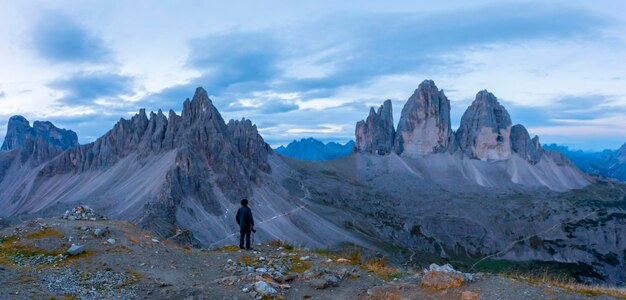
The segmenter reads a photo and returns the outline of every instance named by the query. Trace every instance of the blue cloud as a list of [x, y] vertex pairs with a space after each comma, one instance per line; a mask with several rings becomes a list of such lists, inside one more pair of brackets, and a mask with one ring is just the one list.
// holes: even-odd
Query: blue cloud
[[110, 49], [105, 44], [103, 40], [87, 30], [68, 17], [59, 13], [51, 13], [44, 14], [32, 31], [32, 40], [35, 51], [42, 57], [50, 61], [55, 62], [86, 63], [99, 63], [112, 61]]
[[113, 73], [97, 72], [91, 73], [76, 73], [67, 78], [56, 80], [49, 83], [48, 86], [53, 89], [62, 91], [65, 95], [57, 101], [63, 104], [70, 105], [76, 105], [93, 104], [94, 100], [101, 98], [114, 98], [123, 95], [127, 95], [132, 93], [134, 89], [134, 78]]
[[491, 43], [508, 43], [528, 40], [553, 39], [564, 39], [596, 33], [607, 21], [587, 11], [551, 6], [533, 5], [533, 10], [518, 4], [484, 7], [440, 13], [431, 15], [393, 14], [362, 15], [343, 18], [337, 18], [321, 25], [333, 29], [326, 37], [316, 36], [313, 40], [324, 39], [329, 46], [344, 49], [335, 54], [319, 60], [320, 64], [330, 63], [336, 71], [332, 75], [322, 78], [297, 81], [294, 88], [334, 88], [346, 85], [367, 83], [371, 79], [383, 75], [422, 71], [427, 71], [431, 68], [449, 67], [454, 68], [458, 63], [442, 55], [470, 47], [487, 45]]
[[211, 35], [204, 38], [190, 41], [190, 52], [187, 65], [193, 68], [204, 72], [203, 80], [208, 84], [207, 88], [213, 92], [218, 92], [237, 83], [237, 89], [254, 89], [261, 83], [273, 78], [279, 74], [276, 66], [280, 61], [281, 54], [278, 40], [273, 34], [266, 32], [232, 32], [228, 33]]
[[[471, 47], [498, 43], [545, 39], [563, 39], [593, 34], [609, 22], [588, 11], [545, 5], [534, 4], [531, 10], [522, 4], [489, 6], [424, 15], [402, 13], [368, 14], [348, 16], [334, 16], [290, 28], [261, 31], [232, 31], [227, 33], [215, 34], [188, 42], [190, 50], [186, 66], [201, 71], [202, 75], [192, 80], [188, 86], [202, 85], [211, 93], [217, 95], [235, 94], [240, 95], [253, 91], [269, 90], [285, 92], [300, 92], [306, 97], [317, 97], [321, 94], [330, 95], [339, 87], [364, 84], [380, 76], [416, 72], [426, 72], [431, 68], [447, 67], [452, 69], [459, 64], [442, 55]], [[311, 64], [332, 68], [329, 73], [319, 78], [298, 79], [289, 77], [284, 70], [291, 68], [285, 62], [311, 57]], [[333, 50], [326, 55], [318, 55], [327, 50]]]
[[[602, 38], [600, 30], [611, 24], [611, 20], [597, 15], [593, 11], [542, 4], [525, 5], [521, 4], [506, 4], [485, 6], [427, 14], [401, 13], [373, 13], [349, 16], [336, 15], [303, 21], [294, 26], [253, 31], [235, 31], [207, 36], [189, 41], [189, 56], [186, 63], [188, 67], [199, 71], [201, 75], [184, 84], [171, 87], [145, 98], [153, 107], [177, 108], [196, 86], [204, 86], [213, 97], [215, 104], [228, 116], [246, 117], [262, 124], [269, 120], [275, 123], [300, 128], [324, 123], [333, 124], [350, 124], [345, 131], [323, 135], [331, 139], [331, 135], [340, 139], [353, 136], [353, 123], [364, 118], [368, 110], [359, 99], [348, 99], [354, 102], [338, 108], [326, 109], [321, 112], [304, 111], [289, 102], [284, 107], [256, 95], [267, 93], [297, 93], [302, 101], [320, 98], [333, 98], [345, 87], [366, 86], [382, 76], [426, 73], [443, 68], [454, 70], [465, 62], [450, 59], [449, 54], [461, 54], [467, 49], [501, 43], [513, 44], [531, 41], [552, 40], [569, 40], [584, 37]], [[546, 125], [545, 117], [556, 118], [522, 107], [510, 107], [514, 121], [530, 125], [541, 122]], [[326, 70], [315, 78], [296, 78], [289, 72], [291, 68], [298, 68], [301, 62]], [[281, 135], [279, 131], [264, 131], [264, 137], [271, 143], [292, 139]], [[240, 106], [235, 100], [243, 98], [256, 100], [260, 104], [253, 108]], [[466, 107], [455, 107], [452, 112], [454, 120], [459, 120]], [[575, 114], [573, 106], [570, 113]]]
[[610, 103], [613, 97], [608, 95], [596, 94], [592, 95], [569, 96], [553, 99], [549, 105], [541, 107], [531, 107], [512, 104], [505, 100], [500, 101], [507, 109], [514, 123], [521, 123], [528, 127], [535, 126], [541, 126], [556, 125], [560, 124], [560, 120], [578, 120], [582, 121], [589, 120], [600, 119], [613, 116], [617, 114], [626, 114], [626, 107], [606, 107], [607, 103]]

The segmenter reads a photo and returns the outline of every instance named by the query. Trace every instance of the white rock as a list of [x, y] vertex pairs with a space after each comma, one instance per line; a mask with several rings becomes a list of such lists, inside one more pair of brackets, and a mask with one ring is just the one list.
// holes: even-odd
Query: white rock
[[108, 239], [107, 242], [108, 243], [112, 245], [114, 245], [116, 242], [116, 240], [111, 238], [112, 239]]
[[258, 281], [254, 284], [254, 288], [256, 292], [262, 295], [274, 295], [278, 292], [273, 287], [266, 282], [264, 281]]
[[76, 255], [83, 253], [85, 250], [84, 245], [72, 244], [72, 246], [68, 249], [66, 253], [69, 255], [73, 256]]
[[156, 239], [155, 240], [154, 238], [150, 240], [154, 243], [159, 243], [160, 241]]
[[304, 257], [300, 257], [300, 259], [301, 261], [305, 261], [310, 260], [310, 256], [302, 256]]

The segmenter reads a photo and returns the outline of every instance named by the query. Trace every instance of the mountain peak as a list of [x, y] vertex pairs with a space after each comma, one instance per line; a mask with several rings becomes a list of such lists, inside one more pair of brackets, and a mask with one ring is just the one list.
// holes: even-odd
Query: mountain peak
[[418, 86], [418, 90], [421, 89], [435, 89], [437, 88], [434, 81], [430, 79], [424, 79]]
[[539, 143], [539, 137], [537, 136], [531, 139], [526, 128], [520, 124], [515, 124], [511, 129], [511, 135], [510, 135], [512, 151], [518, 154], [523, 158], [532, 164], [536, 164], [540, 161], [542, 154], [541, 147]]
[[499, 104], [496, 97], [485, 89], [476, 94], [475, 99], [462, 116], [461, 122], [456, 134], [456, 137], [460, 147], [463, 152], [473, 158], [492, 160], [500, 160], [509, 159], [511, 152], [511, 144], [510, 139], [512, 123], [509, 115], [505, 108]]
[[78, 145], [78, 139], [76, 133], [72, 131], [58, 128], [50, 122], [44, 121], [35, 121], [31, 127], [29, 121], [22, 116], [17, 115], [10, 118], [7, 127], [7, 132], [2, 146], [0, 150], [5, 151], [10, 151], [16, 149], [20, 149], [22, 163], [31, 157], [35, 158], [34, 164], [38, 164], [43, 161], [50, 158], [67, 149]]
[[10, 117], [7, 126], [7, 131], [1, 150], [5, 151], [12, 150], [19, 147], [23, 145], [25, 137], [31, 134], [32, 130], [30, 123], [27, 119], [20, 115], [17, 115]]
[[387, 154], [392, 150], [395, 133], [392, 110], [392, 105], [390, 100], [386, 100], [375, 112], [374, 106], [370, 108], [369, 116], [364, 120], [357, 122], [355, 133], [356, 137], [355, 150], [360, 152], [364, 152], [382, 154]]
[[418, 87], [403, 108], [397, 130], [394, 147], [395, 152], [407, 156], [419, 156], [431, 153], [450, 151], [452, 152], [456, 149], [450, 121], [450, 102], [441, 89], [440, 91], [432, 80], [424, 80]]

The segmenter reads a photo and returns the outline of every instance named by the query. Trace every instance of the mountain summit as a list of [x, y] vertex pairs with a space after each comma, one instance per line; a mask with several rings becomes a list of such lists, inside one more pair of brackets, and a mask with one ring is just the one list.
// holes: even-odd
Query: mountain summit
[[0, 151], [10, 151], [15, 150], [20, 152], [20, 158], [22, 162], [30, 159], [32, 164], [37, 165], [46, 160], [51, 158], [65, 150], [78, 145], [78, 139], [76, 133], [70, 130], [61, 129], [54, 126], [52, 123], [44, 121], [35, 121], [31, 127], [29, 121], [22, 116], [17, 115], [10, 118], [7, 125], [7, 132]]
[[509, 158], [511, 154], [511, 145], [510, 138], [512, 125], [510, 116], [504, 107], [500, 105], [495, 96], [489, 92], [484, 90], [477, 93], [475, 100], [462, 116], [460, 126], [456, 133], [456, 137], [460, 148], [465, 154], [472, 158], [495, 160], [504, 160]]
[[436, 153], [455, 150], [454, 136], [451, 129], [450, 112], [450, 102], [441, 89], [440, 91], [432, 80], [424, 80], [406, 103], [402, 111], [398, 126], [394, 147], [395, 153], [407, 156], [419, 156], [431, 153]]
[[375, 111], [373, 107], [370, 110], [369, 116], [363, 121], [357, 122], [355, 132], [356, 142], [354, 148], [357, 151], [378, 154], [387, 154], [391, 152], [394, 143], [395, 131], [393, 120], [392, 104], [391, 100], [387, 100]]

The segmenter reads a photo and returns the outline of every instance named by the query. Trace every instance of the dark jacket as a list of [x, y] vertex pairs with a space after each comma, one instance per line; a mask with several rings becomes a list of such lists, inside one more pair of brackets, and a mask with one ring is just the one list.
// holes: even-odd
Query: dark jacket
[[236, 216], [236, 220], [240, 227], [240, 228], [245, 229], [250, 229], [253, 225], [254, 227], [254, 222], [251, 210], [248, 206], [244, 207], [242, 205], [237, 212]]

